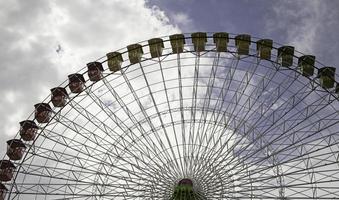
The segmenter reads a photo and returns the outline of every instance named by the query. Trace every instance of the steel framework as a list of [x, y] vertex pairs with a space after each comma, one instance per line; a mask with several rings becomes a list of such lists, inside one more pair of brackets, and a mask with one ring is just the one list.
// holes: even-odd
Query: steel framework
[[[77, 72], [84, 76], [85, 86], [80, 93], [73, 93], [69, 87], [70, 83], [66, 81], [59, 86], [67, 92], [67, 102], [61, 106], [53, 106], [50, 96], [44, 102], [51, 106], [49, 122], [37, 123], [36, 111], [29, 117], [39, 126], [35, 140], [22, 141], [26, 147], [23, 158], [16, 160], [10, 159], [16, 168], [11, 180], [1, 182], [7, 189], [4, 199], [171, 199], [180, 180], [189, 178], [193, 183], [194, 199], [339, 199], [339, 87], [335, 79], [337, 75], [333, 72], [324, 73], [328, 68], [317, 62], [304, 62], [308, 57], [298, 52], [286, 50], [291, 48], [257, 38], [250, 38], [246, 35], [238, 35], [223, 33], [195, 33], [174, 35], [142, 42], [117, 51], [112, 57], [103, 57], [97, 60], [99, 66], [103, 63], [103, 69], [86, 67]], [[89, 77], [91, 68], [102, 74], [98, 80]], [[188, 199], [180, 196], [175, 199]]]

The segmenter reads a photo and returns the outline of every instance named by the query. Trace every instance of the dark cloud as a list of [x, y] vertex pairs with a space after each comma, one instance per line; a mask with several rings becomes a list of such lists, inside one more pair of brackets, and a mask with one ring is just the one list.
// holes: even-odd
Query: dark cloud
[[[316, 55], [317, 59], [326, 65], [335, 66], [339, 69], [339, 58], [336, 54], [339, 50], [337, 35], [339, 28], [339, 1], [327, 0], [316, 0], [312, 1], [306, 0], [286, 0], [282, 1], [276, 0], [271, 1], [265, 0], [252, 1], [248, 0], [224, 1], [216, 1], [218, 0], [206, 1], [191, 0], [187, 1], [179, 0], [172, 1], [150, 0], [149, 5], [155, 4], [168, 13], [172, 22], [176, 22], [184, 32], [207, 31], [211, 32], [218, 31], [224, 31], [232, 33], [248, 33], [254, 36], [265, 38], [271, 38], [277, 43], [294, 45], [296, 49], [304, 53]], [[182, 24], [179, 19], [182, 19]]]
[[319, 0], [313, 1], [302, 0], [300, 1], [278, 1], [273, 4], [269, 12], [265, 14], [267, 17], [265, 29], [267, 31], [271, 34], [280, 38], [281, 42], [289, 43], [296, 46], [296, 49], [306, 53], [316, 55], [318, 60], [327, 65], [330, 65], [338, 67], [339, 58], [334, 53], [339, 51], [339, 47], [336, 33], [339, 31], [339, 12], [336, 11], [339, 9], [339, 2], [330, 0], [320, 1]]

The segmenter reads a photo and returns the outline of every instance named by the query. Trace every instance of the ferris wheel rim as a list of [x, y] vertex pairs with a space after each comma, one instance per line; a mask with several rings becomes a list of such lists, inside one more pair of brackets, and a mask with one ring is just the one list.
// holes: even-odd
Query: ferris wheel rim
[[[73, 94], [73, 97], [69, 98], [69, 101], [66, 103], [68, 104], [80, 95], [85, 93], [86, 90], [96, 84], [98, 82], [93, 82], [88, 79], [86, 79], [85, 84], [86, 86], [83, 92], [77, 94]], [[40, 130], [39, 128], [39, 133], [33, 142], [28, 151], [30, 151], [35, 142], [39, 137], [41, 132], [45, 129], [45, 127], [49, 125], [49, 121], [46, 125], [42, 126]], [[339, 100], [335, 93], [326, 89], [325, 90], [325, 91], [337, 100]], [[58, 111], [54, 113], [51, 119], [51, 120], [55, 118], [57, 114], [61, 112], [63, 109], [63, 107], [59, 108], [58, 107]], [[320, 88], [320, 84], [316, 81], [318, 79], [314, 78], [314, 79], [309, 78], [312, 83], [317, 84]], [[299, 69], [297, 68], [288, 68], [288, 70], [291, 70], [301, 74], [301, 72], [297, 70]], [[26, 152], [25, 156], [20, 163], [19, 167], [21, 167], [22, 163], [24, 162], [26, 157], [29, 154]], [[129, 64], [129, 65], [122, 68], [120, 69], [123, 70], [127, 69], [131, 66], [136, 64]], [[49, 95], [42, 103], [46, 103], [50, 104], [52, 100], [46, 101], [44, 101], [50, 97]], [[105, 78], [114, 74], [115, 73], [108, 73], [102, 78]], [[123, 54], [127, 55], [129, 51], [125, 51], [121, 54]], [[149, 60], [147, 59], [143, 59], [139, 62], [143, 62]], [[88, 71], [85, 71], [81, 73], [84, 75], [88, 73]], [[171, 52], [173, 53], [168, 53], [168, 55], [175, 55], [175, 53]], [[17, 174], [16, 175], [14, 179], [13, 177], [13, 183], [15, 182]], [[145, 44], [141, 46], [144, 48], [148, 45], [146, 44]], [[272, 48], [276, 50], [279, 48], [273, 46]], [[185, 37], [185, 39], [190, 39], [193, 37]], [[169, 39], [165, 40], [163, 41], [165, 42], [169, 42]], [[191, 53], [193, 52], [185, 51], [187, 52], [182, 52], [185, 53]], [[209, 35], [208, 38], [210, 39], [213, 37]], [[103, 63], [107, 62], [107, 60], [105, 60], [101, 63]], [[110, 69], [106, 68], [105, 72], [109, 70]], [[252, 44], [256, 42], [251, 40]], [[249, 55], [255, 57], [258, 55]], [[315, 66], [314, 65], [315, 69], [320, 69]], [[277, 61], [269, 60], [272, 62], [276, 62]], [[67, 83], [64, 88], [68, 87]], [[216, 51], [210, 50], [210, 52], [214, 52]], [[235, 53], [237, 52], [233, 52], [227, 51], [231, 53]], [[294, 55], [295, 59], [300, 57], [297, 57]], [[62, 84], [58, 86], [59, 87], [63, 86], [62, 85]], [[160, 57], [162, 57], [167, 55], [163, 55]], [[18, 137], [19, 133], [18, 133], [16, 137]], [[67, 80], [63, 82], [64, 84]], [[231, 38], [229, 39], [233, 39], [235, 38]], [[338, 84], [338, 82], [335, 83]]]

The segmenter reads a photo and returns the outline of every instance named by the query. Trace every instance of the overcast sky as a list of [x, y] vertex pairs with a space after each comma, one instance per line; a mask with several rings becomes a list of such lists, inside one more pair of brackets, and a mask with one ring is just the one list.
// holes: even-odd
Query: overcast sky
[[5, 141], [15, 136], [19, 127], [18, 123], [28, 117], [33, 110], [33, 105], [41, 101], [50, 93], [49, 89], [58, 85], [67, 79], [67, 75], [80, 69], [87, 63], [104, 55], [108, 52], [122, 48], [129, 44], [159, 36], [182, 32], [209, 31], [207, 32], [223, 31], [234, 33], [247, 33], [257, 37], [270, 38], [279, 43], [294, 45], [296, 49], [304, 53], [316, 55], [317, 59], [326, 65], [339, 67], [339, 53], [339, 1], [335, 0], [201, 0], [148, 0], [94, 0], [56, 0], [0, 0], [0, 97], [0, 134], [1, 138], [0, 151], [2, 155], [6, 147]]

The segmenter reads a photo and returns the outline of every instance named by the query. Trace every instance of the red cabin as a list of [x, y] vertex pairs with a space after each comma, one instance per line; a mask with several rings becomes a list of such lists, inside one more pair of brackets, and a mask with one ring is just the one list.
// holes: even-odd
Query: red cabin
[[26, 147], [24, 143], [19, 139], [12, 139], [7, 141], [7, 156], [12, 160], [21, 160], [24, 154]]
[[85, 80], [82, 74], [76, 74], [78, 73], [74, 74], [68, 75], [69, 83], [69, 87], [72, 93], [80, 93], [84, 90], [85, 86]]
[[6, 187], [4, 187], [6, 186], [1, 183], [0, 184], [0, 200], [4, 200], [7, 192], [8, 191]]
[[180, 186], [185, 186], [183, 185], [189, 186], [193, 186], [193, 184], [192, 180], [186, 178], [181, 180], [180, 180], [178, 184]]
[[4, 181], [5, 182], [10, 181], [13, 177], [14, 171], [16, 167], [14, 165], [10, 160], [1, 160], [0, 163], [0, 181]]
[[35, 105], [34, 104], [35, 110], [35, 116], [36, 120], [40, 123], [46, 123], [50, 120], [52, 112], [52, 110], [48, 103], [39, 103]]
[[102, 64], [99, 62], [91, 62], [87, 64], [88, 70], [88, 75], [90, 80], [94, 82], [98, 81], [102, 79], [102, 73], [104, 70]]
[[51, 91], [51, 100], [54, 106], [57, 107], [64, 107], [66, 105], [68, 97], [69, 97], [65, 88], [59, 87], [55, 87], [57, 88], [52, 88]]
[[21, 138], [25, 141], [30, 141], [34, 140], [37, 133], [38, 127], [34, 121], [29, 120], [25, 120], [25, 121], [20, 122], [20, 134]]

